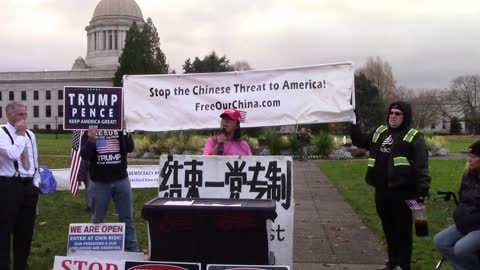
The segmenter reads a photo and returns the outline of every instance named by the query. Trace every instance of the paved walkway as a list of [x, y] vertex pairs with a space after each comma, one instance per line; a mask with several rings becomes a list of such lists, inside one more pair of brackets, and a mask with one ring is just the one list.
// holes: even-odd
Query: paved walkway
[[294, 187], [295, 209], [293, 270], [371, 270], [378, 268], [385, 263], [386, 253], [378, 240], [354, 212], [352, 208], [346, 203], [319, 168], [319, 161], [310, 161], [306, 162], [294, 161]]

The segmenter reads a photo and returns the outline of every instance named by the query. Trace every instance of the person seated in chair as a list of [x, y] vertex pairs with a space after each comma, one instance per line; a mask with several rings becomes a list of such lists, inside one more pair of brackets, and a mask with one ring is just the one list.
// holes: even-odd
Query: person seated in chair
[[453, 219], [455, 223], [435, 235], [433, 241], [435, 246], [456, 270], [476, 270], [480, 269], [480, 192], [480, 141], [477, 141], [468, 148], [467, 165], [463, 176], [461, 182], [459, 193], [459, 204], [453, 214]]

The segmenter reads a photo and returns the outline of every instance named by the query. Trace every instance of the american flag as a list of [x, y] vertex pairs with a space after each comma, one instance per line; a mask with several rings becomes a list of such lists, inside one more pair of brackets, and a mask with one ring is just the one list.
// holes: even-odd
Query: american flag
[[72, 136], [72, 141], [71, 160], [71, 164], [70, 169], [71, 167], [70, 178], [70, 190], [74, 197], [76, 196], [78, 189], [80, 185], [80, 182], [78, 178], [79, 175], [86, 175], [79, 170], [87, 167], [79, 165], [83, 162], [80, 156], [80, 152], [81, 138], [82, 130], [74, 130]]
[[119, 140], [115, 139], [96, 139], [96, 145], [98, 154], [114, 153], [118, 153], [120, 150], [120, 145]]
[[243, 111], [239, 111], [240, 115], [240, 117], [239, 121], [242, 123], [244, 123], [246, 120], [246, 116], [247, 112]]
[[422, 206], [418, 204], [419, 203], [415, 200], [405, 200], [405, 201], [407, 205], [411, 210], [415, 210], [417, 211], [422, 209]]

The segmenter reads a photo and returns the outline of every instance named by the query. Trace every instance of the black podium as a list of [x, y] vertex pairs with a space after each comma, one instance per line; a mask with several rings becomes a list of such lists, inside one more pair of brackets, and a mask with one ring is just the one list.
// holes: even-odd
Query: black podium
[[148, 221], [150, 252], [150, 260], [163, 261], [196, 262], [201, 262], [203, 268], [208, 264], [235, 264], [266, 265], [269, 261], [267, 219], [274, 220], [276, 216], [274, 200], [237, 199], [174, 198], [156, 198], [144, 204], [142, 211], [142, 217]]

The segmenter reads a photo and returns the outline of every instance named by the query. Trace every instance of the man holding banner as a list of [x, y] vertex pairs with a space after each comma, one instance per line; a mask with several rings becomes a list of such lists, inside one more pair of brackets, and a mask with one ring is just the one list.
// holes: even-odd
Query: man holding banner
[[424, 197], [429, 195], [430, 178], [428, 166], [428, 153], [422, 133], [410, 127], [413, 117], [411, 105], [405, 102], [400, 101], [392, 103], [389, 107], [385, 125], [380, 126], [372, 133], [368, 134], [361, 132], [359, 124], [353, 125], [351, 129], [351, 135], [352, 143], [358, 147], [369, 149], [368, 169], [365, 178], [368, 184], [375, 187], [375, 203], [377, 212], [381, 220], [388, 248], [388, 262], [381, 270], [391, 270], [395, 269], [410, 270], [412, 250], [412, 213], [405, 200], [415, 200], [423, 203]]
[[103, 223], [108, 209], [110, 198], [113, 198], [120, 223], [124, 221], [126, 230], [125, 237], [125, 247], [127, 251], [138, 251], [138, 248], [135, 225], [133, 219], [133, 197], [130, 183], [127, 171], [127, 154], [133, 151], [134, 147], [134, 142], [132, 137], [126, 131], [104, 130], [99, 130], [95, 127], [90, 127], [81, 140], [86, 142], [81, 147], [80, 153], [82, 158], [90, 162], [90, 174], [92, 193], [94, 194], [95, 202], [93, 206], [93, 210], [92, 223]]

